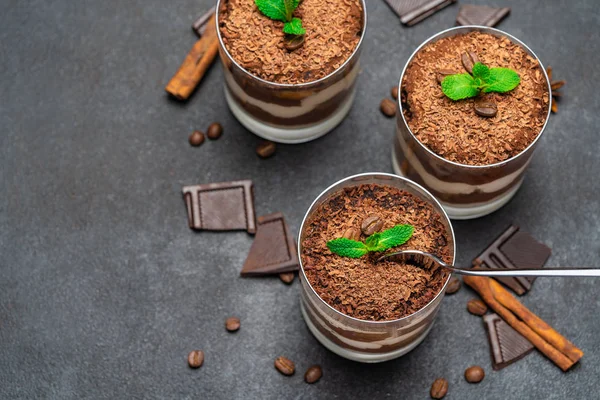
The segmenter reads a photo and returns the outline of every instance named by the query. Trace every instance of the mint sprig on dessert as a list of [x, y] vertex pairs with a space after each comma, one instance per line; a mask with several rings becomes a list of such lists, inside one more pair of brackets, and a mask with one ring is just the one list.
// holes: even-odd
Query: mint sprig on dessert
[[271, 19], [284, 22], [283, 32], [290, 35], [300, 36], [306, 33], [305, 29], [303, 28], [301, 19], [293, 16], [294, 10], [298, 7], [300, 0], [255, 0], [255, 3], [262, 14]]
[[455, 101], [475, 97], [482, 93], [496, 92], [503, 93], [510, 91], [517, 87], [520, 82], [520, 77], [513, 69], [497, 67], [490, 68], [480, 62], [476, 62], [472, 68], [472, 74], [461, 74], [449, 75], [444, 78], [441, 83], [443, 93], [448, 97]]
[[370, 252], [381, 252], [393, 247], [403, 244], [409, 240], [414, 232], [414, 227], [411, 225], [398, 225], [384, 231], [375, 233], [367, 237], [364, 242], [354, 240], [345, 238], [339, 238], [327, 242], [327, 246], [331, 252], [344, 257], [359, 258]]

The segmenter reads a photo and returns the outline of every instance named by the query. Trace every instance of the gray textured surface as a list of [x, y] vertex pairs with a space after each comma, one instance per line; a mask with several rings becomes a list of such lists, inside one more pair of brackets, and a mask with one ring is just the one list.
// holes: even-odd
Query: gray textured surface
[[[391, 171], [389, 151], [394, 122], [381, 117], [377, 106], [398, 78], [402, 65], [415, 47], [432, 34], [453, 25], [458, 6], [452, 6], [412, 28], [404, 28], [381, 0], [368, 0], [370, 18], [356, 103], [348, 118], [330, 135], [306, 145], [280, 146], [274, 158], [261, 161], [253, 152], [258, 139], [244, 130], [230, 115], [222, 95], [222, 72], [219, 64], [212, 67], [195, 96], [185, 105], [168, 100], [162, 90], [194, 40], [190, 22], [210, 4], [210, 0], [42, 1], [4, 0], [0, 6], [0, 129], [0, 398], [427, 398], [431, 382], [440, 375], [451, 381], [448, 399], [510, 398], [557, 399], [595, 397], [600, 365], [599, 279], [539, 279], [524, 303], [587, 352], [579, 365], [566, 375], [537, 352], [499, 372], [492, 372], [483, 324], [465, 311], [465, 303], [475, 295], [467, 288], [445, 300], [437, 322], [426, 342], [404, 358], [378, 365], [364, 365], [340, 359], [319, 345], [303, 324], [298, 305], [298, 284], [289, 287], [274, 279], [241, 279], [238, 275], [252, 238], [244, 233], [194, 233], [188, 229], [181, 192], [183, 185], [246, 178], [254, 179], [258, 214], [282, 211], [296, 234], [305, 209], [323, 188], [346, 175], [373, 170]], [[600, 12], [595, 1], [499, 1], [495, 4], [513, 6], [513, 13], [498, 26], [529, 44], [545, 63], [554, 66], [555, 76], [568, 81], [558, 115], [553, 115], [521, 190], [510, 204], [490, 217], [456, 224], [460, 262], [468, 262], [483, 246], [512, 221], [554, 249], [549, 266], [597, 266], [600, 252], [599, 108]], [[224, 124], [225, 136], [198, 149], [188, 146], [187, 133], [217, 120]], [[273, 359], [283, 353], [295, 361], [299, 372], [289, 379], [273, 370]], [[470, 385], [461, 377], [465, 367], [480, 363], [489, 373], [480, 385]], [[302, 381], [303, 371], [313, 362], [323, 365], [324, 378], [311, 387]], [[189, 370], [185, 356], [193, 348], [205, 349], [206, 361], [201, 370]], [[225, 332], [224, 319], [230, 315], [240, 315], [243, 327], [236, 335]]]

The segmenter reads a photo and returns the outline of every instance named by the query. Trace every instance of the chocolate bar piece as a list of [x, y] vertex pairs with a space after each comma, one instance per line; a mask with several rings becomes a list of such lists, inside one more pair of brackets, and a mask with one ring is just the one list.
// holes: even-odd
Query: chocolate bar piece
[[207, 25], [207, 23], [212, 15], [214, 14], [216, 6], [213, 6], [211, 9], [201, 16], [193, 23], [192, 28], [195, 33], [199, 36], [197, 37], [201, 37], [206, 29]]
[[408, 26], [411, 26], [419, 22], [445, 7], [457, 1], [455, 0], [385, 0], [386, 2], [399, 17], [402, 23]]
[[492, 27], [496, 25], [510, 13], [510, 7], [499, 8], [479, 5], [472, 5], [468, 4], [466, 5], [461, 5], [456, 21], [460, 25], [475, 25]]
[[[530, 235], [524, 232], [520, 231], [518, 226], [512, 225], [498, 237], [478, 256], [473, 261], [473, 266], [484, 269], [489, 268], [542, 268], [549, 257], [551, 253], [551, 249], [538, 241]], [[530, 290], [535, 277], [497, 277], [496, 279], [511, 289], [520, 296]]]
[[534, 348], [533, 344], [515, 330], [496, 314], [490, 314], [483, 317], [487, 330], [488, 337], [490, 344], [492, 360], [492, 365], [494, 370], [499, 370], [521, 359], [530, 353]]
[[257, 231], [248, 255], [241, 272], [241, 276], [256, 276], [282, 273], [294, 271], [298, 269], [299, 265], [297, 253], [297, 248], [294, 239], [290, 234], [286, 221], [282, 213], [275, 213], [257, 218]]
[[256, 226], [253, 196], [253, 185], [251, 180], [238, 181], [189, 186], [183, 187], [183, 193], [186, 204], [188, 216], [188, 223], [190, 228], [200, 230], [214, 230], [218, 231], [245, 230], [252, 234], [256, 232]]

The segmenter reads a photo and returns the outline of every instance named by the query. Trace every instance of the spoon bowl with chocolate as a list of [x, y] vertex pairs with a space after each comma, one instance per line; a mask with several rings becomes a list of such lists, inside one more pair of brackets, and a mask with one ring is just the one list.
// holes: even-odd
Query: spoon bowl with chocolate
[[[218, 0], [216, 15], [220, 57], [224, 68], [225, 86], [225, 97], [231, 111], [241, 124], [255, 134], [271, 141], [283, 143], [300, 143], [315, 139], [334, 129], [345, 117], [351, 108], [355, 95], [361, 49], [367, 21], [365, 0], [307, 0], [297, 3], [297, 7], [286, 15], [280, 15], [272, 9], [261, 9], [260, 5], [266, 3], [273, 4], [284, 0], [235, 0]], [[285, 33], [294, 31], [299, 34]]]
[[[528, 165], [547, 124], [550, 113], [550, 81], [540, 61], [530, 48], [513, 36], [493, 28], [474, 26], [462, 26], [443, 31], [426, 40], [410, 57], [400, 77], [397, 107], [397, 124], [392, 157], [395, 172], [424, 186], [439, 199], [451, 219], [469, 219], [484, 216], [500, 208], [514, 196], [521, 185]], [[471, 85], [466, 93], [449, 90], [457, 81]], [[495, 85], [499, 78], [506, 78], [511, 85]]]
[[405, 178], [386, 173], [366, 173], [346, 178], [334, 184], [321, 193], [309, 208], [300, 228], [298, 247], [300, 263], [301, 309], [305, 322], [315, 337], [328, 349], [345, 358], [363, 362], [380, 362], [402, 356], [422, 342], [432, 327], [451, 274], [443, 268], [388, 261], [376, 262], [384, 250], [417, 249], [432, 253], [450, 265], [454, 263], [456, 249], [453, 230], [449, 219], [438, 201], [423, 187]]

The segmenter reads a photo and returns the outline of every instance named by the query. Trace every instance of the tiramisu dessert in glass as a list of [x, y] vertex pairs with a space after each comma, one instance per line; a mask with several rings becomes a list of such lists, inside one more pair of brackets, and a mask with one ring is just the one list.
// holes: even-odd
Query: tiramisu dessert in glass
[[270, 140], [283, 143], [298, 143], [312, 140], [327, 133], [340, 123], [350, 110], [355, 94], [355, 85], [359, 70], [360, 50], [366, 24], [366, 10], [364, 0], [298, 0], [286, 3], [281, 0], [282, 5], [291, 4], [291, 8], [272, 9], [272, 1], [258, 0], [219, 0], [217, 8], [217, 20], [220, 56], [224, 67], [226, 100], [232, 112], [245, 127], [257, 135]]
[[310, 207], [300, 228], [299, 247], [302, 314], [310, 330], [321, 343], [332, 351], [346, 358], [363, 362], [379, 362], [399, 357], [416, 347], [427, 336], [439, 309], [450, 274], [445, 269], [430, 265], [424, 265], [415, 260], [400, 261], [380, 258], [383, 254], [402, 249], [413, 249], [432, 252], [450, 264], [454, 262], [455, 252], [454, 234], [449, 220], [441, 206], [424, 188], [404, 178], [395, 175], [379, 173], [368, 173], [350, 177], [336, 183], [324, 191]]
[[519, 188], [537, 143], [545, 128], [550, 112], [550, 82], [540, 61], [526, 45], [508, 34], [492, 28], [468, 26], [449, 29], [434, 36], [422, 44], [409, 59], [400, 78], [396, 136], [394, 140], [393, 163], [395, 172], [411, 179], [427, 188], [442, 204], [449, 216], [454, 219], [476, 218], [493, 212], [508, 202]]

